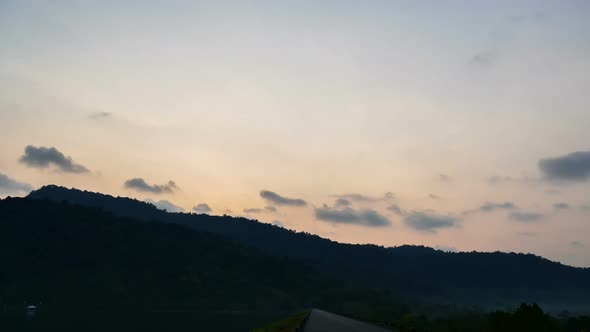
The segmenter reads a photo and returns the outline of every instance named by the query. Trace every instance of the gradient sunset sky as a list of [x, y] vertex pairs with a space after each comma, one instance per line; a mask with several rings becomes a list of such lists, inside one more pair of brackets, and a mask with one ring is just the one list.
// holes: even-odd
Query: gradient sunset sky
[[32, 1], [0, 1], [0, 196], [21, 196], [42, 185], [54, 184], [147, 200], [167, 209], [244, 216], [344, 242], [386, 245], [419, 244], [452, 250], [529, 252], [572, 265], [590, 267], [590, 2], [583, 1]]

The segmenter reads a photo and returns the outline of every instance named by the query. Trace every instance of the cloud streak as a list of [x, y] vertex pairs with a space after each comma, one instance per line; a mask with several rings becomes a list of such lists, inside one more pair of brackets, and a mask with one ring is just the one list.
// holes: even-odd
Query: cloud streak
[[266, 190], [260, 191], [260, 196], [267, 201], [272, 204], [281, 206], [302, 207], [306, 206], [307, 202], [305, 200], [296, 198], [288, 198], [280, 195], [274, 192]]
[[256, 214], [265, 212], [265, 210], [260, 208], [247, 208], [243, 209], [243, 212], [249, 214]]
[[24, 155], [20, 157], [19, 161], [29, 167], [42, 169], [54, 166], [60, 171], [66, 173], [88, 173], [89, 171], [85, 166], [75, 163], [71, 157], [65, 155], [54, 147], [36, 147], [29, 144], [25, 149]]
[[336, 195], [332, 196], [334, 197], [345, 200], [349, 202], [373, 202], [384, 201], [394, 199], [394, 194], [390, 192], [388, 192], [383, 195], [383, 197], [374, 197], [365, 195], [358, 193], [353, 193]]
[[364, 226], [369, 227], [383, 227], [390, 226], [391, 222], [385, 217], [374, 210], [369, 209], [357, 210], [350, 208], [340, 209], [342, 210], [323, 207], [315, 209], [315, 216], [317, 220], [337, 224], [347, 224]]
[[160, 185], [155, 185], [157, 184], [152, 185], [148, 184], [144, 179], [140, 178], [135, 178], [127, 180], [124, 184], [125, 188], [135, 190], [141, 192], [146, 192], [156, 194], [172, 193], [179, 188], [174, 181], [170, 181], [166, 184]]
[[277, 208], [273, 206], [266, 206], [263, 208], [247, 208], [243, 209], [243, 212], [249, 214], [254, 214], [269, 213], [273, 213], [277, 212]]
[[102, 111], [104, 112], [96, 112], [89, 115], [88, 118], [94, 120], [98, 120], [110, 117], [112, 116], [112, 113]]
[[491, 213], [497, 211], [505, 211], [519, 209], [513, 202], [505, 201], [507, 202], [486, 202], [482, 204], [479, 208], [472, 210], [463, 211], [463, 215], [468, 215], [476, 213]]

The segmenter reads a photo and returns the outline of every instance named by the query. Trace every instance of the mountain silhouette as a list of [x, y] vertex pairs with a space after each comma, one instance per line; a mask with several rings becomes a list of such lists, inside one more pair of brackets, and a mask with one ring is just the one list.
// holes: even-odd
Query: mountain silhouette
[[319, 271], [326, 272], [361, 286], [377, 287], [391, 290], [402, 296], [408, 296], [425, 301], [471, 305], [495, 308], [524, 301], [542, 303], [546, 308], [590, 310], [590, 269], [571, 267], [530, 254], [491, 252], [445, 252], [422, 246], [385, 247], [373, 245], [359, 245], [339, 243], [312, 234], [299, 232], [243, 218], [185, 213], [169, 213], [157, 209], [154, 205], [133, 199], [55, 186], [45, 186], [29, 194], [27, 200], [46, 200], [96, 208], [119, 217], [125, 217], [145, 221], [183, 225], [197, 231], [211, 233], [261, 251], [271, 256], [292, 258], [310, 264]]

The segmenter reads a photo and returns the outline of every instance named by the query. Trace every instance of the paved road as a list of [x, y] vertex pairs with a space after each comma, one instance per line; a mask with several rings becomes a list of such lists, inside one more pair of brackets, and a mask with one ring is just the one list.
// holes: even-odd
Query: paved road
[[390, 330], [377, 326], [327, 312], [313, 308], [304, 328], [304, 332], [389, 332]]

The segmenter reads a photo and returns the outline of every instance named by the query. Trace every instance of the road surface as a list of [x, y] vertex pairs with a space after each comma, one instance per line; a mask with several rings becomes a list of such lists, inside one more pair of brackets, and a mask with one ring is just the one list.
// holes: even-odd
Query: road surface
[[390, 332], [390, 330], [374, 325], [352, 319], [313, 308], [303, 330], [305, 332]]

